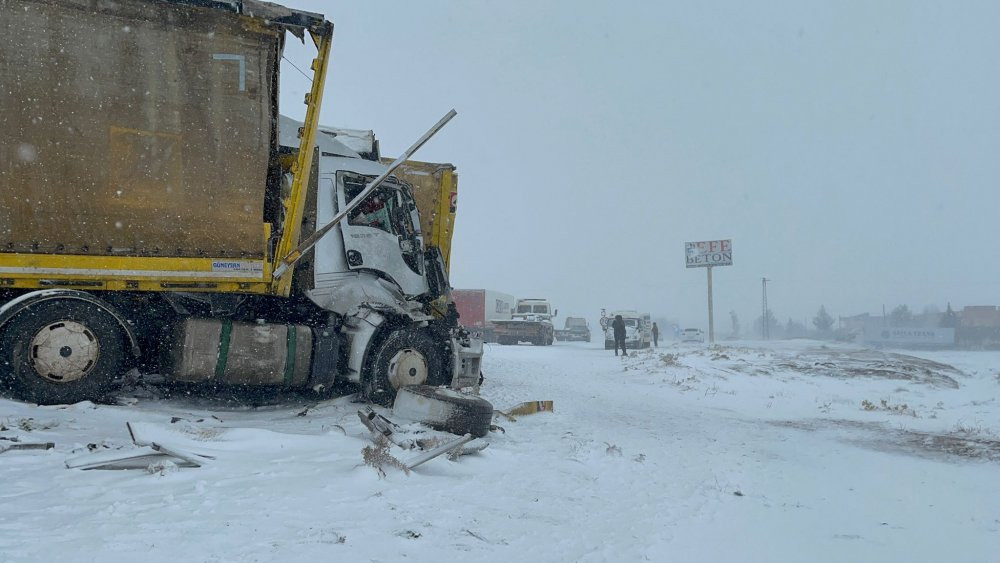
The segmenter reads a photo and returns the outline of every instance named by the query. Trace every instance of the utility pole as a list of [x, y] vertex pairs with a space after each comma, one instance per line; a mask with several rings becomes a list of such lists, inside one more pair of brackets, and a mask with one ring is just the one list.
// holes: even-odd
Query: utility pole
[[765, 340], [769, 339], [769, 324], [768, 313], [767, 296], [766, 285], [769, 280], [765, 277], [762, 277], [762, 335]]

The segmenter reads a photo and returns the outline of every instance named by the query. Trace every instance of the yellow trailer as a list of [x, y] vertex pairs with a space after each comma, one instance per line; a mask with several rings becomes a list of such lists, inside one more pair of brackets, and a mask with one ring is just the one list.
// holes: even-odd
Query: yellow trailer
[[[458, 193], [458, 175], [455, 165], [448, 163], [432, 163], [409, 160], [396, 169], [395, 176], [412, 185], [415, 197], [421, 216], [421, 230], [424, 235], [425, 244], [439, 249], [443, 258], [446, 272], [450, 272], [450, 259], [452, 239], [454, 230]], [[390, 163], [392, 159], [382, 158], [383, 163]]]

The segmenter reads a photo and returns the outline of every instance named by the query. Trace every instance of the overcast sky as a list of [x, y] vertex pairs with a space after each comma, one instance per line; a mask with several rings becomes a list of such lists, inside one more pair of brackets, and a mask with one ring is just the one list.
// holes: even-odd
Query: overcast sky
[[[376, 131], [385, 156], [396, 156], [453, 106], [459, 116], [417, 154], [419, 160], [455, 163], [461, 177], [452, 277], [454, 287], [495, 289], [523, 297], [549, 297], [562, 314], [597, 317], [601, 308], [637, 308], [707, 329], [705, 271], [684, 268], [684, 241], [732, 238], [735, 266], [714, 269], [716, 330], [728, 333], [730, 310], [736, 310], [746, 330], [760, 314], [761, 276], [769, 277], [768, 300], [778, 320], [811, 318], [822, 303], [836, 317], [907, 304], [918, 313], [925, 306], [1000, 304], [996, 241], [999, 193], [1000, 82], [998, 72], [1000, 4], [993, 2], [590, 2], [570, 1], [339, 2], [288, 0], [287, 5], [325, 13], [337, 26], [322, 123]], [[282, 111], [299, 111], [304, 79], [285, 69]]]

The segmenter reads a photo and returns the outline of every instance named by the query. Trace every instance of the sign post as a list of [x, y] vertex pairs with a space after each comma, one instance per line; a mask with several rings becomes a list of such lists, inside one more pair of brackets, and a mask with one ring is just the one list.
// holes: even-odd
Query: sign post
[[706, 267], [707, 273], [708, 298], [709, 342], [714, 344], [714, 317], [713, 306], [712, 283], [712, 266]]
[[714, 344], [714, 323], [712, 277], [712, 271], [714, 266], [732, 266], [732, 246], [731, 239], [710, 241], [685, 242], [686, 268], [706, 267], [707, 272], [708, 319], [709, 335], [709, 342]]

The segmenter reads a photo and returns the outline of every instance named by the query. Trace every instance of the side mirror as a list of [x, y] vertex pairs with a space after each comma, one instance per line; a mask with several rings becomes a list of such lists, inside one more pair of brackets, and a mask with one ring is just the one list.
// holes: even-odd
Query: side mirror
[[552, 316], [554, 317], [558, 316], [558, 309], [555, 309]]

